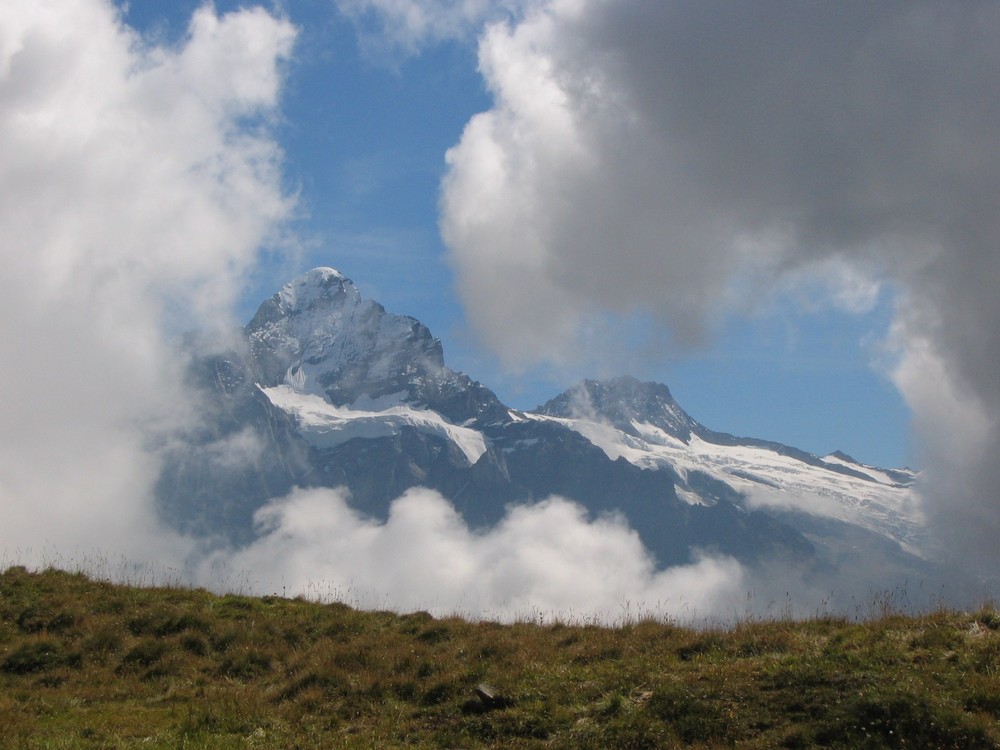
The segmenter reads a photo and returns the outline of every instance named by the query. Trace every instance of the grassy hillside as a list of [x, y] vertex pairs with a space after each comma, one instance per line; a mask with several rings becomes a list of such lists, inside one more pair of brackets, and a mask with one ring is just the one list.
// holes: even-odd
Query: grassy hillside
[[[750, 622], [725, 630], [693, 630], [645, 621], [616, 627], [476, 623], [417, 614], [400, 615], [272, 597], [217, 596], [196, 589], [119, 587], [55, 570], [35, 573], [12, 567], [0, 575], [0, 746], [16, 748], [393, 748], [486, 748], [841, 747], [1000, 748], [1000, 615], [989, 608], [973, 614], [941, 612], [917, 618], [890, 616], [863, 624], [828, 618], [804, 622]], [[494, 699], [475, 693], [482, 682], [494, 687]]]

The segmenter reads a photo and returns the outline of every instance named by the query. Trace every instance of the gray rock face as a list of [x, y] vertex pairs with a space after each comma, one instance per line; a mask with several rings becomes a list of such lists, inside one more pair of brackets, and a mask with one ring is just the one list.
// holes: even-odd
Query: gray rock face
[[363, 299], [352, 282], [332, 269], [316, 269], [290, 283], [261, 306], [246, 330], [253, 358], [261, 365], [262, 385], [291, 384], [302, 392], [319, 394], [338, 406], [365, 397], [376, 399], [391, 395], [413, 396], [410, 391], [418, 378], [443, 369], [443, 356], [440, 344], [423, 325], [414, 319], [386, 313], [379, 303]]
[[299, 392], [317, 394], [338, 407], [363, 400], [403, 402], [435, 411], [453, 421], [503, 419], [507, 411], [489, 389], [445, 367], [441, 343], [415, 318], [387, 313], [378, 302], [363, 300], [354, 283], [333, 269], [319, 267], [290, 282], [261, 306], [245, 330], [254, 363], [258, 367], [261, 385], [289, 384]]

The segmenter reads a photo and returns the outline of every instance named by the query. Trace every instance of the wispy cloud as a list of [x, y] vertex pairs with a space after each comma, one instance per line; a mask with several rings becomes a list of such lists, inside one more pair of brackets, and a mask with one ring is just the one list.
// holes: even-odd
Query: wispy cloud
[[335, 0], [341, 12], [355, 22], [360, 38], [369, 51], [386, 60], [397, 59], [415, 54], [429, 45], [446, 41], [474, 39], [485, 23], [508, 18], [530, 3], [523, 0]]

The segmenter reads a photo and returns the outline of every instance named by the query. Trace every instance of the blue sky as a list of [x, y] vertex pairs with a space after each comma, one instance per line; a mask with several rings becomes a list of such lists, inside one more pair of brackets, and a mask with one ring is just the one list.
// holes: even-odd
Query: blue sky
[[[284, 172], [287, 188], [298, 192], [298, 208], [291, 228], [301, 244], [298, 253], [278, 253], [259, 266], [239, 305], [243, 319], [284, 280], [315, 265], [333, 265], [353, 278], [363, 291], [393, 311], [416, 316], [444, 341], [447, 363], [492, 386], [508, 404], [530, 409], [584, 377], [627, 373], [667, 383], [683, 406], [698, 420], [715, 429], [783, 442], [821, 454], [840, 448], [863, 462], [886, 466], [914, 465], [917, 460], [908, 439], [909, 410], [886, 374], [874, 365], [891, 319], [892, 296], [883, 290], [873, 308], [860, 314], [828, 308], [811, 312], [785, 299], [749, 315], [730, 313], [706, 342], [690, 348], [666, 339], [628, 355], [620, 366], [610, 357], [596, 373], [593, 363], [529, 365], [510, 372], [467, 324], [439, 230], [439, 198], [446, 150], [457, 144], [470, 117], [491, 107], [491, 97], [477, 68], [475, 37], [442, 41], [409, 55], [360, 43], [356, 25], [327, 0], [297, 0], [284, 10], [300, 31], [283, 87], [277, 136], [285, 153]], [[133, 27], [157, 39], [181, 39], [197, 1], [130, 0], [124, 18]], [[220, 14], [239, 5], [218, 1]]]

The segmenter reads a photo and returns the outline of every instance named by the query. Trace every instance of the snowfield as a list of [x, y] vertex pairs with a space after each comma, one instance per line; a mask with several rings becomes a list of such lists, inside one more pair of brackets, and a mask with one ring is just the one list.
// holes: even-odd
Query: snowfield
[[686, 442], [653, 425], [633, 420], [631, 424], [637, 435], [631, 435], [605, 422], [531, 414], [534, 419], [558, 422], [581, 434], [613, 460], [620, 457], [641, 468], [654, 470], [669, 467], [682, 479], [677, 488], [678, 497], [690, 503], [704, 504], [705, 500], [692, 486], [696, 472], [723, 482], [744, 497], [745, 508], [793, 511], [854, 524], [897, 542], [909, 553], [920, 555], [925, 545], [925, 517], [920, 496], [914, 488], [916, 473], [905, 470], [893, 471], [902, 481], [895, 481], [887, 472], [833, 456], [817, 459], [815, 465], [766, 447], [743, 444], [730, 445], [714, 443], [692, 434]]
[[[377, 438], [395, 435], [404, 427], [411, 427], [421, 432], [451, 440], [464, 454], [471, 466], [487, 451], [485, 436], [477, 430], [452, 424], [434, 411], [417, 409], [402, 403], [379, 410], [369, 410], [352, 406], [337, 407], [316, 394], [298, 392], [292, 385], [279, 385], [274, 387], [260, 388], [273, 405], [294, 417], [304, 438], [316, 448], [329, 449], [355, 438]], [[360, 407], [369, 406], [359, 402]]]

